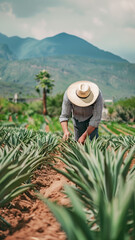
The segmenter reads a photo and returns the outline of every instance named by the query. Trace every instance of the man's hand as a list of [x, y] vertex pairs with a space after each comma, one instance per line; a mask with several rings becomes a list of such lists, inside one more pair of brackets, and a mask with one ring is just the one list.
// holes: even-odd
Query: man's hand
[[70, 136], [70, 132], [68, 130], [68, 121], [65, 121], [61, 122], [61, 125], [64, 133], [63, 138], [63, 140], [68, 140], [69, 136]]
[[68, 140], [68, 139], [70, 135], [70, 133], [67, 129], [64, 133], [63, 138], [63, 140]]
[[84, 144], [85, 141], [87, 136], [88, 134], [88, 136], [94, 131], [95, 127], [92, 126], [88, 126], [87, 130], [84, 132], [78, 140], [79, 143]]
[[87, 136], [86, 131], [85, 133], [81, 135], [81, 136], [78, 140], [79, 143], [84, 144], [85, 140]]

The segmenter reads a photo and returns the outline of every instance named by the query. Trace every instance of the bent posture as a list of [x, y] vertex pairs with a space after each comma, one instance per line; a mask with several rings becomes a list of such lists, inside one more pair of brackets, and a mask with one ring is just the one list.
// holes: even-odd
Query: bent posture
[[82, 144], [84, 143], [87, 136], [88, 135], [91, 140], [95, 137], [97, 138], [98, 136], [98, 126], [101, 120], [103, 105], [103, 100], [101, 92], [96, 84], [92, 82], [88, 81], [79, 81], [70, 85], [66, 91], [63, 98], [62, 111], [59, 119], [64, 133], [63, 138], [65, 140], [69, 139], [70, 133], [68, 129], [68, 121], [72, 114], [73, 123], [74, 127], [74, 132], [75, 140]]

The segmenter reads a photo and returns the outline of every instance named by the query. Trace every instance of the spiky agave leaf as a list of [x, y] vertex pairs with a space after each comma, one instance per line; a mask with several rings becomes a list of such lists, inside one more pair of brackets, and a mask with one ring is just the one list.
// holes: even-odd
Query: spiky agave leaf
[[57, 219], [60, 223], [63, 229], [67, 235], [67, 238], [70, 240], [94, 240], [94, 233], [91, 231], [90, 230], [87, 224], [87, 220], [84, 212], [83, 209], [84, 208], [79, 198], [73, 190], [73, 189], [67, 186], [66, 187], [66, 191], [68, 195], [70, 198], [72, 204], [72, 208], [70, 207], [66, 207], [59, 206], [55, 203], [52, 203], [52, 202], [44, 198], [43, 196], [39, 195], [37, 196], [46, 204], [47, 204]]

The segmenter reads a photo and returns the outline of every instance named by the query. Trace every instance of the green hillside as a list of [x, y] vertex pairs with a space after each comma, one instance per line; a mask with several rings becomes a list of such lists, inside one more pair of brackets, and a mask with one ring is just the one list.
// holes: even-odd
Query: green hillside
[[0, 44], [0, 58], [7, 60], [15, 60], [15, 57], [11, 50], [9, 48], [7, 44]]
[[0, 96], [8, 96], [12, 97], [15, 92], [20, 92], [21, 90], [23, 96], [30, 95], [36, 95], [35, 90], [36, 81], [35, 80], [35, 74], [39, 73], [40, 70], [45, 69], [50, 73], [52, 77], [55, 81], [55, 86], [53, 91], [53, 95], [59, 92], [63, 92], [72, 82], [82, 80], [87, 80], [92, 81], [98, 84], [103, 93], [104, 98], [111, 98], [113, 97], [118, 98], [127, 97], [135, 95], [135, 65], [127, 62], [113, 62], [105, 60], [93, 59], [89, 57], [85, 56], [51, 56], [53, 57], [40, 58], [24, 60], [16, 61], [9, 61], [0, 59]]

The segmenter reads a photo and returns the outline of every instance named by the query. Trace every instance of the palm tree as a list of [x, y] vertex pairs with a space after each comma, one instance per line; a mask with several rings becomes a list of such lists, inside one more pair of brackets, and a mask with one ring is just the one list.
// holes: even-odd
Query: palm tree
[[47, 94], [49, 94], [53, 88], [54, 84], [53, 85], [54, 80], [50, 79], [50, 74], [45, 70], [43, 70], [39, 72], [40, 73], [36, 75], [36, 80], [38, 83], [38, 85], [36, 87], [37, 92], [40, 92], [40, 86], [43, 90], [43, 114], [46, 115], [47, 115], [47, 103], [46, 105]]

